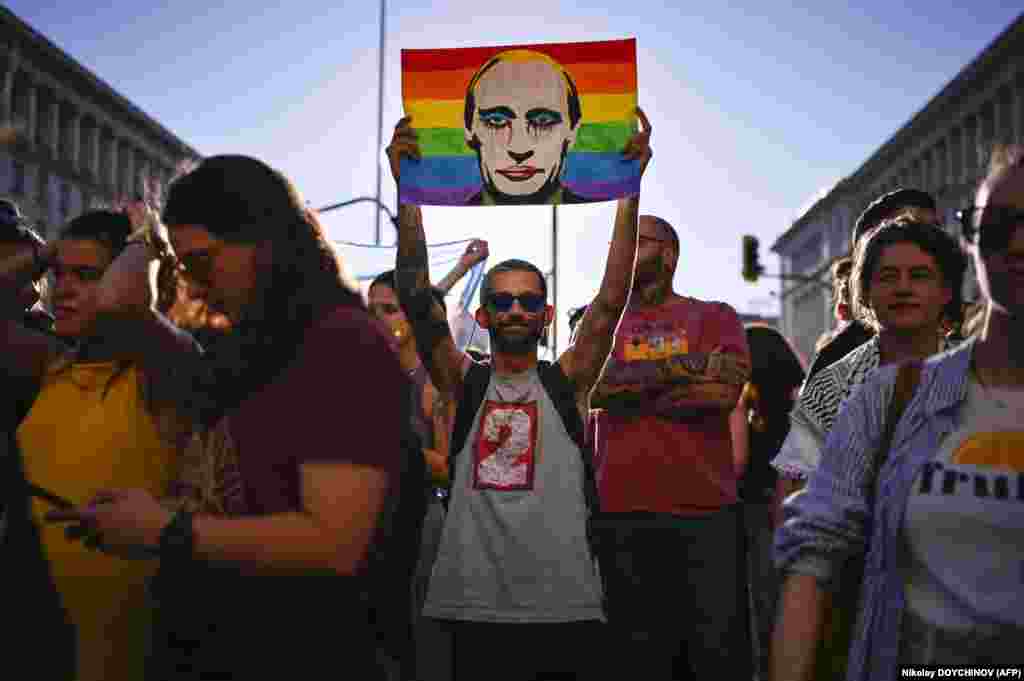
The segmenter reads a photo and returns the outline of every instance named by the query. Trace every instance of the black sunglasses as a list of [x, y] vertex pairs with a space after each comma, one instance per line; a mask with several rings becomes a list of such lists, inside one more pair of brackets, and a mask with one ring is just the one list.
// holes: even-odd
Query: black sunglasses
[[[1024, 226], [1024, 212], [1013, 208], [1001, 206], [970, 206], [956, 212], [956, 216], [961, 226], [962, 233], [965, 239], [978, 244], [981, 249], [990, 251], [1005, 250], [1008, 246], [1017, 227]], [[985, 222], [979, 224], [983, 217]]]
[[503, 313], [508, 312], [512, 308], [516, 301], [518, 301], [523, 310], [531, 314], [535, 314], [541, 311], [544, 307], [546, 303], [546, 298], [543, 294], [525, 293], [516, 295], [508, 293], [494, 293], [489, 296], [487, 301], [488, 305], [498, 312]]

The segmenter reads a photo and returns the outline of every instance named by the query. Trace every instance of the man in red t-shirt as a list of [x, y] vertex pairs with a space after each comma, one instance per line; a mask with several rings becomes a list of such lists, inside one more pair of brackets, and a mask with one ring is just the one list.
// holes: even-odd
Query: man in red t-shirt
[[687, 677], [690, 672], [672, 668], [680, 654], [688, 659], [696, 678], [750, 679], [752, 674], [736, 478], [728, 418], [749, 375], [749, 354], [742, 323], [728, 304], [699, 301], [676, 294], [671, 288], [680, 248], [675, 228], [659, 217], [641, 216], [636, 273], [631, 300], [617, 331], [615, 347], [591, 406], [606, 410], [598, 434], [603, 460], [598, 477], [602, 508], [602, 571], [606, 578], [609, 624], [629, 651], [622, 656], [632, 677], [656, 681]]

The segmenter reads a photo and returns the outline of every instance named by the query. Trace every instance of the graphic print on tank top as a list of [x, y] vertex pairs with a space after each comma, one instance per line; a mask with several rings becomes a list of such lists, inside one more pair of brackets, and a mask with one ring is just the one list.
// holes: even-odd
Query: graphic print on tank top
[[537, 402], [519, 403], [487, 400], [482, 408], [480, 425], [474, 445], [474, 470], [473, 487], [478, 490], [521, 491], [534, 489], [538, 419]]

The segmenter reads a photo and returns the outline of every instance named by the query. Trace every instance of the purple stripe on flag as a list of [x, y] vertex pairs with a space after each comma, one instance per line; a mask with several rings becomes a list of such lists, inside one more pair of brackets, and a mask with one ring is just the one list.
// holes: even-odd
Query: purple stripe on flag
[[411, 186], [404, 184], [400, 184], [399, 202], [405, 204], [428, 205], [464, 205], [476, 194], [480, 191], [480, 186], [446, 187], [433, 187]]
[[637, 176], [623, 181], [602, 183], [592, 182], [568, 184], [569, 189], [576, 194], [584, 198], [596, 201], [614, 199], [639, 194], [641, 185], [641, 178]]

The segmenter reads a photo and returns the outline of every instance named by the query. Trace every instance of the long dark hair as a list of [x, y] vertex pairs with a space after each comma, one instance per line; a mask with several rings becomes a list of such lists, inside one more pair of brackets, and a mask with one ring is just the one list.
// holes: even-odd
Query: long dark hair
[[361, 295], [345, 273], [339, 257], [331, 247], [315, 214], [304, 206], [298, 191], [284, 175], [258, 160], [240, 155], [223, 155], [208, 158], [170, 184], [162, 220], [170, 229], [182, 225], [200, 225], [215, 237], [233, 243], [258, 244], [266, 248], [270, 260], [258, 273], [256, 299], [249, 305], [232, 330], [207, 350], [204, 370], [192, 383], [200, 420], [209, 425], [256, 390], [273, 380], [294, 358], [306, 331], [328, 310], [339, 305], [366, 309]]
[[794, 406], [794, 389], [804, 382], [805, 371], [799, 356], [785, 337], [774, 328], [760, 324], [746, 325], [746, 343], [751, 349], [751, 383], [757, 387], [760, 396], [757, 411], [760, 417], [767, 422], [776, 422], [787, 429], [790, 424], [790, 414]]

